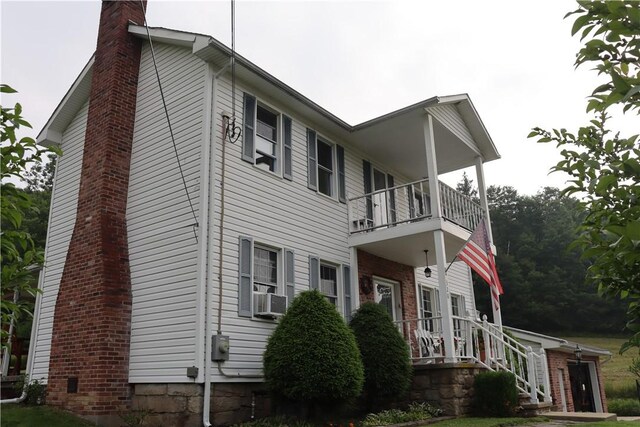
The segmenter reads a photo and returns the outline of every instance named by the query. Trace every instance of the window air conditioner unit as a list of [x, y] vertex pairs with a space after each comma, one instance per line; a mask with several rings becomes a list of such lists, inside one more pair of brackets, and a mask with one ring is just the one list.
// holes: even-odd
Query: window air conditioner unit
[[254, 311], [255, 315], [260, 317], [275, 318], [284, 315], [287, 308], [287, 298], [288, 297], [271, 293], [262, 293], [254, 292]]

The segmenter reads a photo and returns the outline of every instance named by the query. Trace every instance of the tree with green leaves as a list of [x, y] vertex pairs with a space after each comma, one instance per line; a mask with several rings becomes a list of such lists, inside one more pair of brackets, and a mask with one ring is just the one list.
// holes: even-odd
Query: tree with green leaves
[[[26, 214], [33, 206], [32, 200], [26, 192], [19, 188], [12, 182], [21, 180], [31, 164], [41, 161], [43, 156], [56, 150], [38, 146], [32, 137], [18, 137], [20, 130], [32, 127], [22, 116], [22, 106], [17, 102], [14, 107], [1, 107], [0, 127], [1, 171], [0, 207], [1, 219], [1, 252], [0, 256], [1, 270], [1, 308], [2, 326], [0, 330], [3, 348], [6, 344], [8, 338], [8, 325], [12, 319], [18, 319], [30, 315], [30, 306], [27, 300], [15, 298], [16, 294], [35, 294], [33, 270], [43, 264], [43, 251], [36, 246], [31, 235], [25, 230], [23, 221]], [[16, 91], [9, 86], [2, 84], [0, 88], [3, 98]]]
[[627, 327], [632, 334], [620, 351], [640, 346], [640, 149], [638, 145], [638, 135], [624, 137], [607, 129], [607, 120], [613, 106], [620, 106], [623, 111], [640, 113], [640, 4], [636, 1], [578, 1], [578, 9], [566, 15], [577, 15], [572, 30], [572, 35], [580, 33], [584, 44], [577, 55], [576, 66], [590, 64], [607, 81], [594, 89], [587, 103], [587, 111], [596, 115], [590, 124], [572, 132], [562, 129], [545, 130], [535, 127], [528, 137], [536, 137], [540, 143], [556, 143], [563, 158], [551, 170], [567, 173], [571, 178], [561, 194], [577, 195], [581, 198], [578, 206], [584, 213], [578, 237], [572, 245], [581, 250], [584, 259], [589, 260], [588, 278], [597, 285], [601, 295], [621, 298], [628, 302]]

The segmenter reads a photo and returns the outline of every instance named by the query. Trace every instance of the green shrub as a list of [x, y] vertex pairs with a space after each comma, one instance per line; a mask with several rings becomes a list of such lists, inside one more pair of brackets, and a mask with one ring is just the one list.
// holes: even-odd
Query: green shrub
[[349, 400], [360, 395], [364, 379], [363, 368], [355, 337], [333, 305], [332, 306], [318, 290], [302, 292], [293, 302], [269, 339], [264, 357], [265, 382], [276, 398], [295, 402], [306, 403], [308, 409], [313, 410], [319, 405], [325, 405]]
[[636, 399], [608, 399], [608, 412], [617, 414], [619, 416], [640, 416], [640, 402]]
[[373, 414], [369, 414], [362, 422], [360, 426], [365, 427], [384, 426], [414, 421], [420, 421], [429, 419], [433, 417], [439, 416], [442, 414], [442, 410], [427, 403], [411, 403], [407, 411], [403, 411], [398, 409], [392, 409]]
[[411, 383], [412, 371], [409, 348], [384, 307], [379, 304], [369, 302], [363, 304], [354, 315], [350, 325], [355, 335], [362, 359], [365, 377], [364, 388], [364, 395], [370, 409], [372, 404], [379, 402], [383, 399], [402, 395], [407, 391]]
[[626, 398], [631, 399], [638, 399], [638, 393], [636, 385], [634, 382], [623, 384], [605, 384], [605, 392], [607, 399], [622, 399]]
[[498, 372], [482, 372], [475, 377], [474, 384], [474, 391], [473, 410], [476, 415], [481, 416], [489, 416], [506, 417], [514, 414], [518, 403], [518, 394], [515, 377], [512, 373], [503, 371]]
[[22, 375], [18, 381], [14, 384], [14, 389], [19, 396], [24, 392], [27, 393], [23, 403], [27, 405], [41, 405], [45, 404], [46, 390], [46, 385], [39, 380], [30, 380], [28, 375]]

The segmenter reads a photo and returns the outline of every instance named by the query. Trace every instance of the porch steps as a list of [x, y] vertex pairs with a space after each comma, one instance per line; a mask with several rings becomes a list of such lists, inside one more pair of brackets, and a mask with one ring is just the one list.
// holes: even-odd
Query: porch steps
[[525, 417], [542, 415], [546, 416], [554, 408], [552, 402], [547, 402], [531, 403], [529, 394], [524, 393], [519, 393], [519, 401], [521, 409], [518, 414]]
[[557, 412], [547, 412], [543, 415], [552, 420], [572, 421], [585, 422], [615, 421], [617, 421], [617, 415], [614, 413], [603, 413], [581, 412]]

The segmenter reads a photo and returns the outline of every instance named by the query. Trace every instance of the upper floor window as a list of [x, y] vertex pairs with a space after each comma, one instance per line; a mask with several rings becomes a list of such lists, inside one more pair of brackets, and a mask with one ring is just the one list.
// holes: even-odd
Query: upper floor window
[[334, 146], [329, 144], [318, 138], [317, 144], [318, 166], [318, 191], [328, 196], [333, 197], [334, 193]]
[[255, 152], [256, 150], [255, 161], [256, 165], [272, 172], [276, 172], [278, 165], [279, 152], [280, 152], [278, 139], [279, 131], [279, 115], [258, 104], [257, 108], [256, 133], [256, 137]]
[[242, 159], [255, 165], [260, 168], [279, 175], [281, 172], [284, 179], [292, 180], [292, 122], [290, 118], [261, 103], [257, 102], [255, 97], [245, 92], [244, 97], [244, 115]]
[[333, 198], [337, 197], [341, 202], [346, 203], [345, 155], [343, 147], [338, 145], [329, 143], [325, 139], [318, 137], [316, 131], [307, 128], [307, 147], [308, 169], [308, 187], [321, 193]]

